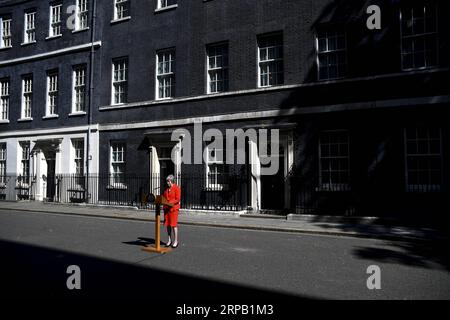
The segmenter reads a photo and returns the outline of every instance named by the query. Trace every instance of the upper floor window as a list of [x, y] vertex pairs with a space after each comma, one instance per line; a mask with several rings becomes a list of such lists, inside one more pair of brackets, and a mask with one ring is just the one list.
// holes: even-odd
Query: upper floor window
[[52, 116], [57, 115], [58, 103], [58, 73], [54, 71], [48, 73], [47, 78], [47, 110], [46, 115], [48, 116]]
[[402, 8], [400, 15], [401, 23], [401, 42], [402, 70], [408, 70], [426, 68], [432, 67], [438, 65], [438, 43], [437, 16], [436, 7], [430, 4], [416, 5], [405, 8]]
[[24, 43], [31, 43], [35, 42], [35, 22], [36, 12], [27, 12], [29, 13], [25, 13], [24, 36]]
[[157, 8], [159, 9], [168, 8], [166, 7], [176, 6], [177, 4], [177, 0], [157, 0]]
[[175, 79], [175, 50], [173, 49], [161, 51], [157, 53], [157, 73], [157, 86], [156, 95], [157, 99], [164, 99], [174, 97]]
[[228, 91], [228, 44], [220, 44], [218, 45], [211, 45], [207, 47], [207, 93], [216, 93]]
[[6, 166], [6, 143], [0, 143], [0, 186], [4, 185], [6, 182], [6, 171], [7, 173]]
[[88, 0], [77, 0], [76, 5], [75, 27], [76, 30], [80, 30], [87, 29], [88, 27]]
[[432, 192], [441, 191], [442, 181], [442, 138], [441, 129], [437, 128], [410, 128], [405, 130], [406, 173], [406, 179], [407, 191], [414, 192]]
[[349, 168], [350, 164], [349, 151], [349, 135], [347, 130], [338, 130], [336, 131], [323, 131], [320, 136], [319, 147], [319, 156], [320, 160], [319, 164], [320, 168], [320, 188], [329, 191], [344, 191], [349, 190], [350, 178], [350, 173]]
[[327, 30], [325, 31], [321, 31], [317, 33], [316, 44], [317, 54], [318, 76], [318, 80], [328, 80], [341, 78], [345, 76], [347, 66], [346, 59], [346, 37], [344, 31], [334, 30]]
[[0, 17], [0, 48], [7, 48], [12, 46], [11, 35], [11, 21], [13, 21], [9, 18], [4, 17]]
[[50, 22], [49, 29], [49, 37], [53, 37], [61, 35], [62, 20], [61, 19], [62, 4], [56, 4], [50, 6], [50, 19], [49, 24]]
[[115, 0], [114, 7], [114, 19], [117, 20], [123, 19], [127, 17], [129, 17], [129, 9], [130, 1], [128, 0]]
[[32, 112], [33, 90], [33, 78], [30, 74], [30, 76], [24, 76], [22, 79], [22, 106], [21, 115], [22, 119], [31, 119]]
[[83, 65], [73, 67], [73, 86], [72, 109], [73, 113], [81, 112], [85, 112], [85, 107], [86, 100], [85, 102], [86, 90], [86, 67], [87, 66]]
[[260, 87], [265, 87], [269, 86], [280, 85], [284, 83], [283, 51], [283, 39], [281, 34], [276, 35], [267, 35], [258, 37], [258, 49], [259, 81], [258, 83]]
[[113, 62], [112, 75], [113, 73], [112, 82], [112, 104], [121, 104], [127, 102], [128, 94], [128, 58], [120, 58], [118, 59], [114, 59]]
[[10, 80], [8, 79], [1, 79], [0, 82], [0, 120], [8, 120], [9, 114], [10, 94]]

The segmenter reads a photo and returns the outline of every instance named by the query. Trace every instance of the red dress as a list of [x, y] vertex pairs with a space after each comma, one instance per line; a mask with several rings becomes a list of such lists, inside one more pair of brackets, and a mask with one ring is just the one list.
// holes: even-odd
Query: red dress
[[174, 207], [167, 206], [163, 206], [164, 212], [164, 226], [177, 227], [178, 217], [180, 206], [181, 192], [180, 187], [173, 183], [172, 187], [166, 189], [163, 195], [168, 202], [174, 204]]

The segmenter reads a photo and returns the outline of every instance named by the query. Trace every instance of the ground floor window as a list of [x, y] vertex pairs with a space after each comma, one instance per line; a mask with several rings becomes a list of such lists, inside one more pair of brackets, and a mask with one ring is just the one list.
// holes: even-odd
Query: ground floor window
[[320, 189], [330, 191], [344, 191], [349, 190], [350, 178], [349, 138], [349, 133], [345, 130], [335, 130], [331, 131], [325, 131], [321, 132], [319, 142], [319, 162], [320, 170], [319, 174], [320, 180]]
[[0, 143], [0, 186], [5, 184], [6, 178], [6, 143]]
[[442, 182], [442, 136], [441, 129], [435, 128], [406, 128], [404, 134], [405, 134], [406, 180], [406, 185], [407, 191], [414, 192], [435, 192], [441, 190]]
[[126, 157], [126, 146], [125, 142], [112, 142], [110, 147], [111, 153], [110, 157], [111, 161], [110, 167], [111, 181], [112, 186], [116, 187], [120, 187], [125, 186], [125, 179]]
[[30, 182], [30, 142], [20, 142], [21, 156], [21, 160], [20, 162], [21, 166], [20, 171], [19, 184], [24, 184], [28, 185]]
[[209, 190], [223, 190], [226, 186], [226, 177], [228, 174], [228, 167], [225, 162], [225, 153], [224, 149], [211, 148], [207, 148], [206, 178], [206, 188]]

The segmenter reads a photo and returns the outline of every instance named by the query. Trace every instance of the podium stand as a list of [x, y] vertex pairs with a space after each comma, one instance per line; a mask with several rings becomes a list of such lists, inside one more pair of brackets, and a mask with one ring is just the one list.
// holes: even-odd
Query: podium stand
[[160, 217], [161, 205], [166, 205], [172, 207], [173, 205], [168, 202], [162, 195], [158, 195], [160, 196], [153, 197], [155, 198], [154, 202], [156, 206], [155, 209], [155, 244], [146, 246], [141, 249], [143, 251], [153, 253], [158, 253], [163, 254], [172, 251], [172, 249], [170, 248], [162, 248], [160, 244], [160, 229], [161, 219]]

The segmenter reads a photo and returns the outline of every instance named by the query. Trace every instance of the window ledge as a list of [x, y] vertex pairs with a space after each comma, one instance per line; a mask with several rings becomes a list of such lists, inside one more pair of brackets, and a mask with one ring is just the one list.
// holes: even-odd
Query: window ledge
[[333, 185], [324, 185], [316, 187], [315, 190], [317, 192], [347, 192], [351, 191], [350, 185], [346, 184], [335, 184], [337, 185], [331, 184]]
[[86, 28], [80, 29], [76, 29], [72, 31], [72, 33], [76, 33], [80, 32], [87, 31], [91, 28], [87, 27]]
[[155, 9], [155, 13], [158, 13], [171, 10], [176, 9], [178, 6], [178, 4], [174, 4], [172, 5], [160, 8]]
[[5, 119], [1, 119], [0, 122], [0, 124], [6, 124], [10, 123], [10, 121]]
[[110, 23], [111, 24], [116, 24], [127, 21], [131, 20], [131, 16], [128, 16], [123, 18], [111, 20]]
[[28, 122], [33, 121], [33, 118], [22, 118], [17, 120], [19, 122]]
[[67, 116], [72, 117], [77, 117], [84, 116], [88, 113], [84, 112], [75, 112], [71, 113]]
[[63, 37], [62, 36], [62, 34], [58, 34], [60, 35], [50, 36], [46, 37], [45, 40], [51, 40], [59, 38]]
[[8, 46], [6, 47], [0, 47], [0, 51], [5, 50], [11, 49], [12, 47], [13, 46]]
[[55, 119], [59, 118], [59, 115], [48, 115], [41, 118], [44, 120], [51, 119]]
[[125, 185], [121, 184], [115, 184], [113, 185], [109, 185], [105, 188], [108, 190], [126, 190], [129, 188]]
[[35, 44], [37, 43], [36, 39], [35, 41], [23, 43], [21, 43], [21, 46], [25, 46]]

